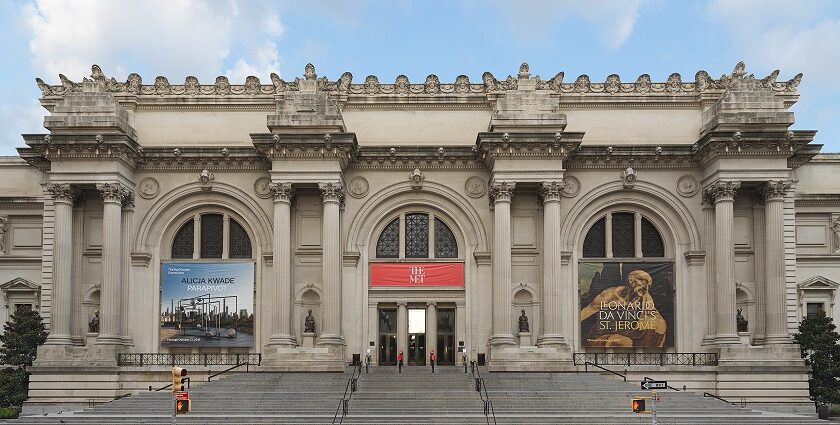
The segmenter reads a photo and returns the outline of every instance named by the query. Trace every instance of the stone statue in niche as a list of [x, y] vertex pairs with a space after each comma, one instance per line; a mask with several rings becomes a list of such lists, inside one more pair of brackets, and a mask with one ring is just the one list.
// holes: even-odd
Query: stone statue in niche
[[[840, 216], [831, 224], [831, 229], [833, 233], [834, 243], [834, 254], [840, 254]], [[2, 251], [2, 238], [0, 238], [0, 251]]]
[[519, 332], [530, 332], [529, 327], [529, 323], [528, 318], [524, 309], [521, 310], [521, 315], [519, 318]]
[[100, 313], [97, 309], [94, 314], [94, 315], [89, 322], [89, 332], [94, 333], [99, 333], [100, 325], [100, 316], [99, 318]]
[[737, 332], [748, 332], [748, 320], [743, 316], [741, 307], [740, 309], [738, 307], [736, 316]]
[[6, 245], [8, 226], [8, 219], [4, 217], [0, 217], [0, 255], [6, 254]]
[[305, 325], [304, 332], [307, 333], [315, 333], [315, 320], [312, 314], [312, 310], [308, 308], [308, 315], [305, 319]]

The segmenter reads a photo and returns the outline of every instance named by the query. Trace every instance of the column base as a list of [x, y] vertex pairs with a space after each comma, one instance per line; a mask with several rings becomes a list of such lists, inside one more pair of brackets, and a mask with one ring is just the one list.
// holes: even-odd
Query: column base
[[720, 334], [715, 337], [715, 344], [720, 345], [740, 345], [741, 343], [740, 337], [736, 334]]
[[96, 340], [96, 345], [106, 345], [123, 346], [123, 337], [116, 335], [106, 335], [100, 333]]
[[293, 347], [297, 345], [297, 341], [293, 336], [285, 334], [277, 334], [270, 337], [267, 345], [274, 346]]
[[495, 335], [492, 335], [489, 340], [489, 344], [494, 347], [509, 346], [515, 346], [517, 345], [513, 335], [509, 334], [499, 334]]
[[764, 344], [768, 345], [773, 344], [792, 344], [793, 342], [789, 335], [767, 335], [764, 339]]
[[568, 347], [564, 336], [560, 334], [546, 334], [537, 339], [537, 346], [542, 347]]
[[343, 336], [335, 334], [324, 334], [318, 339], [317, 346], [342, 346], [345, 344]]
[[49, 335], [46, 341], [45, 341], [44, 345], [73, 345], [73, 338], [69, 335]]

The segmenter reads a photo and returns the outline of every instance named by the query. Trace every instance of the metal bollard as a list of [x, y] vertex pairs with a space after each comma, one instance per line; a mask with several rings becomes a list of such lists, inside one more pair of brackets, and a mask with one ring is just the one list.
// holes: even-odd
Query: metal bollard
[[489, 415], [490, 410], [489, 407], [490, 400], [485, 400], [484, 403], [484, 414], [485, 416]]

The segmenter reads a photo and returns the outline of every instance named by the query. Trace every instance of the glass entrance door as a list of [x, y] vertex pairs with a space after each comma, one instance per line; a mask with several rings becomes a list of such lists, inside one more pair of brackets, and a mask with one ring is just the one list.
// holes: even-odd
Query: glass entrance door
[[437, 332], [438, 364], [445, 365], [454, 365], [456, 356], [455, 341], [455, 309], [444, 309], [442, 308], [437, 310]]
[[408, 365], [426, 365], [426, 309], [408, 309], [408, 348], [407, 357]]
[[379, 359], [378, 363], [381, 365], [396, 365], [398, 348], [397, 350], [397, 312], [393, 309], [379, 309]]

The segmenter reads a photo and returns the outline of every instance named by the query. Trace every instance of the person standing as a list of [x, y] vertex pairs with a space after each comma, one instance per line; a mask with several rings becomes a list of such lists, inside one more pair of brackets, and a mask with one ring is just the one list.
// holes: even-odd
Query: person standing
[[431, 350], [430, 353], [430, 361], [432, 373], [434, 373], [436, 360], [436, 356], [434, 350]]
[[404, 359], [404, 355], [402, 350], [400, 350], [397, 357], [398, 366], [398, 370], [400, 374], [403, 365]]

